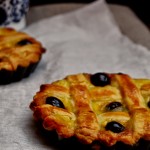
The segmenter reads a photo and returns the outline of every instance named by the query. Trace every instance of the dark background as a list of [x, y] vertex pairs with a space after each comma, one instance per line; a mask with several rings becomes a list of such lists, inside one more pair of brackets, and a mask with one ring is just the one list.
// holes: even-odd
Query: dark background
[[48, 4], [53, 3], [88, 3], [93, 1], [95, 0], [30, 0], [31, 4], [32, 5], [36, 5], [47, 4], [50, 3]]
[[[150, 0], [106, 0], [107, 3], [123, 5], [130, 7], [141, 20], [148, 26], [150, 26]], [[61, 3], [89, 3], [95, 1], [93, 0], [30, 0], [30, 4], [31, 6], [40, 5], [48, 4]]]

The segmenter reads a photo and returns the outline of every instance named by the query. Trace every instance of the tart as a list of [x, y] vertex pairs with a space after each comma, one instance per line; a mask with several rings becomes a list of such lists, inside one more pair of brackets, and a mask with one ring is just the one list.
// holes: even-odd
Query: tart
[[66, 76], [64, 79], [56, 81], [50, 84], [45, 84], [41, 85], [40, 89], [35, 95], [30, 105], [31, 110], [34, 112], [33, 115], [36, 121], [41, 123], [45, 130], [50, 131], [55, 130], [60, 137], [64, 139], [68, 139], [74, 137], [82, 143], [86, 145], [90, 145], [96, 142], [101, 143], [106, 146], [111, 147], [120, 143], [130, 146], [138, 145], [136, 144], [142, 140], [150, 142], [150, 79], [135, 79], [126, 74], [120, 73], [104, 73], [99, 72], [94, 74], [82, 73], [71, 75]]
[[45, 50], [40, 42], [31, 37], [27, 34], [23, 32], [17, 31], [11, 28], [0, 28], [0, 84], [7, 84], [12, 82], [21, 80], [22, 78], [27, 77], [33, 72], [40, 60], [43, 52], [45, 52]]

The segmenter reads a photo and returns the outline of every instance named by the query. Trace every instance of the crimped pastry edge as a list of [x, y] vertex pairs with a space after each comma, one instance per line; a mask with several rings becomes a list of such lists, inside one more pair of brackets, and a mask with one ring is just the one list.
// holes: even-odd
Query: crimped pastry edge
[[51, 131], [46, 130], [42, 125], [41, 121], [35, 121], [34, 119], [34, 122], [36, 125], [38, 129], [39, 130], [36, 130], [39, 137], [43, 136], [42, 137], [42, 140], [44, 137], [44, 141], [49, 145], [57, 149], [57, 150], [61, 150], [63, 149], [68, 150], [72, 149], [71, 150], [81, 149], [86, 150], [150, 150], [150, 142], [145, 140], [141, 139], [134, 145], [128, 145], [121, 142], [117, 142], [115, 145], [111, 146], [107, 146], [103, 143], [98, 142], [100, 141], [95, 141], [91, 144], [88, 145], [86, 144], [81, 143], [76, 137], [67, 138], [63, 138], [59, 136], [55, 130]]

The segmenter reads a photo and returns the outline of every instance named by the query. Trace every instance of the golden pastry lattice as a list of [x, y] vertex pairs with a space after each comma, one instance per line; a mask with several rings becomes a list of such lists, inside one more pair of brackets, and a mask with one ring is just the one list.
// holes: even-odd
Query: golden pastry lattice
[[[68, 138], [74, 136], [78, 138], [82, 143], [89, 144], [96, 140], [96, 141], [100, 141], [110, 146], [115, 144], [118, 141], [131, 145], [135, 144], [140, 139], [150, 140], [150, 80], [146, 79], [132, 79], [129, 75], [118, 73], [120, 74], [114, 74], [104, 73], [111, 82], [106, 85], [96, 86], [91, 83], [91, 74], [81, 73], [82, 74], [70, 75], [62, 80], [59, 80], [50, 84], [46, 84], [41, 86], [40, 91], [36, 93], [33, 100], [30, 105], [30, 107], [34, 112], [34, 118], [37, 120], [42, 120], [43, 126], [46, 130], [56, 130], [59, 136], [64, 138]], [[59, 99], [62, 103], [62, 108], [47, 104], [48, 97], [55, 97]]]
[[39, 42], [25, 33], [17, 31], [11, 28], [0, 28], [0, 70], [4, 69], [7, 70], [12, 71], [16, 70], [18, 66], [26, 67], [30, 65], [29, 64], [38, 62], [40, 60], [41, 56], [42, 53], [45, 52], [45, 51], [40, 42]]

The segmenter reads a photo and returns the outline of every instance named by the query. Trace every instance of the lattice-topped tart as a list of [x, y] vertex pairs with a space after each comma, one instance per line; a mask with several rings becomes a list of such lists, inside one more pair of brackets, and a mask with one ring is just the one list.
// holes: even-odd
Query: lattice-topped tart
[[48, 84], [41, 85], [40, 91], [36, 93], [30, 106], [34, 113], [34, 118], [39, 121], [42, 121], [43, 127], [47, 130], [55, 130], [60, 137], [65, 138], [76, 137], [80, 141], [85, 144], [90, 144], [96, 141], [103, 143], [108, 146], [112, 146], [119, 142], [129, 145], [134, 145], [141, 139], [149, 141], [150, 139], [150, 79], [132, 79], [129, 75], [120, 73], [116, 74], [104, 73], [94, 73], [96, 74], [80, 73], [82, 74], [70, 75], [61, 80]]
[[11, 28], [0, 28], [0, 84], [7, 84], [16, 81], [18, 81], [25, 77], [29, 76], [30, 73], [33, 72], [41, 58], [43, 52], [45, 52], [45, 49], [43, 48], [41, 43], [28, 35], [28, 34], [18, 31], [15, 30]]

